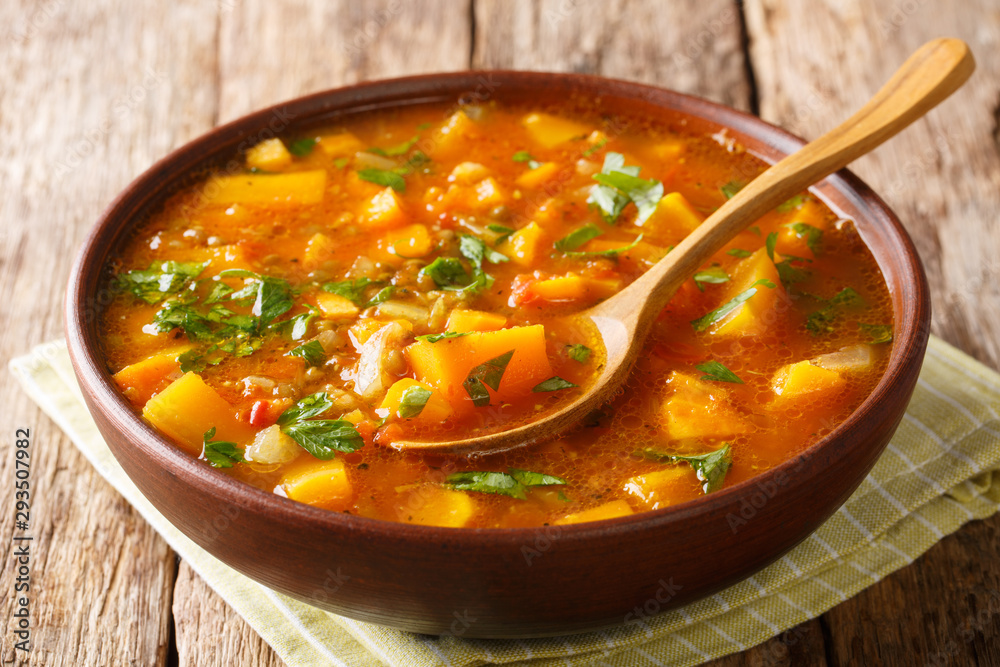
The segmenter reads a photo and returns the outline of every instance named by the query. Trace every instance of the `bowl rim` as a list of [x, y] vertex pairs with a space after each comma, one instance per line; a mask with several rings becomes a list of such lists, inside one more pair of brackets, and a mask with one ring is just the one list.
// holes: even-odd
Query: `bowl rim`
[[[894, 311], [894, 337], [886, 371], [863, 402], [831, 432], [792, 457], [758, 475], [699, 498], [668, 507], [605, 520], [568, 525], [515, 528], [457, 528], [419, 525], [364, 517], [298, 503], [231, 477], [182, 451], [139, 416], [120, 393], [98, 351], [96, 307], [86, 306], [100, 287], [101, 266], [92, 266], [94, 256], [103, 260], [142, 216], [136, 214], [162, 203], [164, 193], [197, 166], [233, 152], [232, 142], [260, 129], [267, 119], [295, 108], [325, 103], [327, 110], [306, 114], [303, 125], [309, 127], [320, 118], [352, 113], [371, 107], [380, 108], [443, 101], [458, 87], [502, 79], [521, 87], [567, 81], [606, 96], [617, 92], [649, 100], [660, 97], [653, 104], [757, 140], [775, 155], [791, 153], [806, 143], [802, 138], [748, 113], [692, 95], [642, 83], [593, 75], [509, 70], [476, 70], [418, 75], [356, 83], [287, 100], [257, 110], [209, 130], [157, 160], [124, 188], [101, 213], [74, 260], [65, 297], [65, 332], [74, 368], [92, 410], [101, 410], [147, 458], [154, 455], [165, 472], [197, 481], [201, 491], [253, 511], [268, 512], [274, 519], [345, 533], [378, 535], [380, 539], [487, 547], [524, 542], [544, 530], [558, 530], [561, 541], [586, 541], [624, 532], [640, 531], [721, 511], [753, 487], [820, 463], [819, 453], [828, 449], [874, 411], [882, 399], [920, 362], [929, 332], [929, 287], [915, 247], [897, 216], [871, 188], [845, 168], [809, 188], [835, 209], [818, 190], [835, 190], [858, 207], [870, 210], [870, 220], [890, 242], [904, 269], [899, 276], [915, 294], [901, 314]], [[199, 153], [221, 139], [225, 147]], [[770, 165], [773, 160], [757, 151], [751, 152]], [[361, 102], [374, 96], [381, 101], [371, 106]], [[878, 263], [885, 281], [892, 283], [882, 264]], [[90, 271], [98, 279], [84, 280]], [[927, 313], [924, 323], [917, 315]], [[164, 171], [172, 175], [163, 182]]]

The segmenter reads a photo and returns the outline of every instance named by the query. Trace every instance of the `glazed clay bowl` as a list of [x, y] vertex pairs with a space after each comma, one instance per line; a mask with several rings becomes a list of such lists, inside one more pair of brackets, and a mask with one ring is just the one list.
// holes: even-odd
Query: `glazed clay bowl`
[[899, 424], [916, 382], [928, 338], [930, 315], [927, 281], [911, 241], [886, 204], [853, 174], [841, 170], [812, 189], [844, 217], [852, 218], [881, 268], [892, 297], [895, 336], [886, 374], [856, 412], [811, 448], [760, 476], [684, 504], [603, 522], [531, 529], [454, 529], [385, 522], [313, 508], [248, 486], [188, 456], [143, 421], [118, 392], [100, 352], [99, 312], [108, 295], [100, 290], [106, 267], [134, 229], [172, 193], [208, 168], [238, 165], [241, 151], [274, 133], [293, 133], [367, 110], [432, 101], [538, 103], [583, 99], [609, 113], [648, 115], [702, 134], [725, 133], [769, 163], [801, 147], [803, 141], [754, 117], [700, 99], [644, 85], [589, 76], [517, 72], [463, 72], [368, 83], [311, 95], [257, 112], [216, 129], [170, 154], [134, 181], [103, 213], [77, 260], [67, 289], [66, 326], [71, 356], [90, 411], [118, 461], [146, 497], [187, 536], [228, 565], [275, 590], [344, 616], [422, 633], [450, 633], [470, 637], [529, 637], [578, 632], [639, 621], [651, 614], [694, 601], [750, 576], [807, 537], [841, 506], [868, 473]]

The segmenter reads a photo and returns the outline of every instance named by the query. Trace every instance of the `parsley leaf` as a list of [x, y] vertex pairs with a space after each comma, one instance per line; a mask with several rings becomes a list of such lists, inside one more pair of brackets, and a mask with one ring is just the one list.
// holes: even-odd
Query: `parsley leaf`
[[357, 278], [359, 279], [334, 282], [328, 282], [322, 285], [322, 289], [327, 292], [341, 296], [350, 300], [356, 305], [363, 306], [363, 294], [366, 287], [374, 282], [367, 278]]
[[517, 151], [513, 156], [513, 161], [521, 163], [527, 163], [529, 169], [537, 169], [540, 164], [527, 150]]
[[214, 426], [203, 434], [203, 456], [214, 468], [232, 468], [235, 463], [241, 463], [245, 461], [241, 450], [235, 442], [221, 441], [211, 441], [215, 437], [216, 429]]
[[301, 157], [309, 155], [318, 141], [314, 138], [304, 138], [292, 142], [288, 147], [289, 152], [296, 156]]
[[582, 157], [586, 158], [590, 156], [603, 148], [607, 144], [608, 140], [606, 137], [601, 139], [594, 144], [588, 148], [582, 153]]
[[[588, 204], [597, 207], [604, 220], [612, 225], [629, 201], [629, 197], [615, 188], [604, 185], [597, 185], [592, 188], [587, 200]], [[636, 166], [624, 166], [624, 157], [621, 153], [607, 152], [600, 174], [607, 174], [615, 171], [638, 177], [640, 169]]]
[[568, 357], [580, 363], [586, 363], [592, 354], [592, 350], [587, 346], [580, 344], [566, 345]]
[[728, 255], [740, 258], [745, 258], [751, 256], [753, 252], [738, 248], [733, 248], [727, 251]]
[[758, 290], [757, 285], [762, 285], [768, 288], [773, 289], [776, 285], [768, 279], [760, 279], [755, 282], [746, 290], [742, 292], [728, 302], [698, 319], [690, 321], [695, 331], [703, 331], [713, 324], [721, 320], [727, 315], [739, 307], [756, 294]]
[[406, 419], [416, 417], [422, 412], [425, 405], [432, 395], [431, 391], [419, 385], [413, 385], [406, 389], [401, 396], [397, 411], [398, 417]]
[[[235, 301], [241, 301], [254, 300], [250, 311], [257, 319], [253, 326], [253, 331], [258, 334], [275, 319], [285, 313], [293, 307], [294, 303], [291, 297], [291, 288], [286, 280], [253, 274], [253, 282], [238, 291], [231, 293], [228, 298]], [[221, 275], [232, 275], [233, 271], [224, 271]], [[250, 272], [240, 272], [245, 274]]]
[[888, 343], [893, 340], [892, 326], [888, 325], [871, 324], [859, 323], [859, 328], [870, 337], [870, 343], [875, 344]]
[[481, 269], [484, 260], [493, 264], [497, 264], [509, 261], [509, 258], [501, 253], [488, 247], [483, 240], [468, 234], [461, 234], [459, 242], [459, 250], [462, 255], [469, 259], [475, 269]]
[[415, 135], [408, 140], [398, 145], [386, 148], [382, 148], [372, 147], [367, 150], [369, 152], [384, 156], [399, 156], [408, 153], [413, 146], [419, 141], [419, 135]]
[[318, 416], [330, 409], [334, 405], [325, 392], [317, 392], [299, 400], [280, 415], [277, 421], [278, 426], [283, 426]]
[[421, 269], [420, 274], [430, 276], [439, 288], [452, 289], [462, 289], [469, 284], [470, 277], [459, 259], [451, 257], [438, 257], [430, 264]]
[[317, 459], [326, 460], [332, 459], [337, 451], [344, 452], [353, 452], [365, 445], [363, 439], [352, 423], [344, 420], [313, 420], [309, 418], [318, 416], [330, 409], [333, 405], [326, 392], [317, 392], [300, 400], [281, 414], [277, 420], [282, 432], [290, 437]]
[[415, 339], [426, 341], [430, 343], [435, 343], [441, 340], [461, 337], [469, 335], [474, 332], [457, 332], [449, 331], [446, 332], [416, 336]]
[[539, 486], [566, 485], [567, 481], [556, 476], [508, 467], [508, 472], [471, 471], [455, 473], [447, 477], [444, 483], [458, 490], [462, 490], [502, 495], [525, 500], [527, 488]]
[[614, 188], [637, 206], [638, 212], [635, 224], [641, 226], [655, 211], [658, 203], [665, 193], [661, 182], [653, 180], [645, 180], [621, 171], [610, 171], [612, 172], [595, 174], [593, 178], [603, 185]]
[[289, 356], [299, 357], [305, 360], [308, 366], [318, 366], [324, 363], [326, 356], [323, 346], [318, 341], [314, 340], [308, 342], [293, 349], [286, 354]]
[[693, 277], [696, 285], [700, 291], [704, 291], [703, 283], [718, 284], [724, 283], [729, 281], [730, 277], [726, 271], [721, 267], [716, 266], [696, 273]]
[[745, 183], [735, 181], [731, 181], [720, 187], [720, 190], [727, 200], [732, 198], [741, 190], [745, 187]]
[[792, 197], [781, 204], [776, 208], [777, 212], [782, 213], [790, 212], [801, 207], [807, 199], [807, 197], [800, 194]]
[[774, 259], [776, 244], [778, 236], [777, 232], [772, 232], [768, 234], [765, 240], [765, 246], [768, 257], [769, 257], [773, 263]]
[[703, 482], [702, 487], [704, 493], [709, 493], [716, 490], [722, 486], [726, 474], [732, 463], [730, 444], [726, 443], [719, 449], [712, 452], [696, 455], [688, 455], [666, 452], [666, 453], [648, 449], [642, 451], [645, 457], [652, 460], [665, 463], [687, 462], [694, 469], [699, 480]]
[[813, 296], [813, 298], [825, 303], [823, 307], [809, 314], [806, 320], [806, 329], [814, 336], [832, 332], [834, 329], [832, 325], [836, 318], [838, 307], [862, 306], [864, 302], [858, 293], [853, 288], [845, 287], [829, 300]]
[[487, 229], [499, 235], [496, 239], [496, 243], [498, 243], [515, 232], [515, 229], [496, 223], [491, 223], [487, 225]]
[[739, 384], [745, 383], [734, 373], [723, 364], [717, 361], [711, 360], [704, 363], [696, 365], [696, 368], [704, 373], [700, 380], [727, 382]]
[[406, 183], [404, 178], [399, 174], [394, 171], [385, 170], [373, 168], [358, 170], [357, 174], [360, 179], [380, 185], [390, 187], [397, 192], [401, 192], [405, 191]]
[[641, 234], [626, 246], [597, 251], [564, 251], [567, 256], [574, 257], [592, 257], [596, 256], [611, 257], [617, 257], [618, 254], [626, 252], [637, 246], [644, 236]]
[[395, 286], [389, 285], [380, 290], [376, 295], [365, 304], [365, 307], [371, 307], [382, 303], [390, 299], [394, 294], [396, 290]]
[[532, 392], [537, 393], [550, 392], [577, 387], [577, 385], [557, 376], [554, 376], [533, 387]]
[[169, 295], [178, 293], [199, 275], [210, 264], [209, 260], [203, 263], [191, 262], [161, 261], [151, 263], [147, 270], [132, 270], [119, 275], [116, 279], [115, 286], [119, 289], [130, 291], [134, 296], [148, 303], [155, 303], [163, 300]]
[[555, 248], [564, 252], [573, 251], [580, 247], [589, 241], [603, 234], [603, 232], [595, 224], [588, 224], [571, 232], [566, 236], [558, 240], [554, 244]]
[[466, 379], [462, 384], [476, 407], [482, 407], [488, 405], [490, 401], [490, 396], [486, 387], [492, 388], [494, 391], [498, 391], [502, 377], [515, 351], [511, 350], [471, 369]]
[[797, 237], [805, 240], [807, 246], [811, 251], [815, 252], [817, 247], [821, 240], [823, 233], [821, 229], [805, 223], [799, 222], [795, 222], [782, 225], [789, 228], [794, 232]]

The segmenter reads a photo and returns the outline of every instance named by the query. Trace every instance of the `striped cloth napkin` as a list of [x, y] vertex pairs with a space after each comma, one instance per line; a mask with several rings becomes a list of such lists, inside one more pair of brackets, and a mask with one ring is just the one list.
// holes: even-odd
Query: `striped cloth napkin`
[[690, 665], [749, 648], [822, 613], [911, 562], [938, 541], [972, 519], [986, 518], [1000, 507], [1000, 376], [942, 341], [932, 338], [914, 397], [900, 428], [875, 468], [845, 505], [808, 539], [778, 561], [743, 582], [690, 606], [607, 631], [555, 638], [522, 640], [480, 640], [418, 635], [336, 616], [278, 594], [233, 571], [189, 540], [158, 513], [124, 474], [102, 439], [82, 401], [63, 341], [48, 343], [11, 362], [11, 369], [29, 394], [69, 436], [93, 465], [169, 543], [290, 665], [472, 666], [477, 665]]

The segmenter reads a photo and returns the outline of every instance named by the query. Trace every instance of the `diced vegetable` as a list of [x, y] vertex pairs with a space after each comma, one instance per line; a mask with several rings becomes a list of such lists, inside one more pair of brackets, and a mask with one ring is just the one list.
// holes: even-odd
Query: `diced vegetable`
[[618, 279], [599, 279], [570, 274], [562, 277], [536, 281], [530, 287], [530, 291], [536, 298], [551, 302], [584, 301], [592, 301], [609, 297], [621, 290], [622, 282]]
[[563, 118], [544, 113], [529, 113], [522, 119], [522, 123], [533, 139], [546, 148], [553, 147], [575, 138], [583, 138], [592, 130], [586, 125]]
[[345, 132], [338, 134], [333, 134], [321, 135], [318, 139], [318, 147], [329, 157], [334, 158], [350, 156], [366, 147], [359, 139], [349, 132]]
[[601, 505], [591, 509], [569, 514], [554, 522], [557, 525], [564, 525], [603, 520], [617, 517], [626, 516], [633, 514], [633, 510], [627, 501], [619, 499]]
[[660, 414], [669, 437], [678, 440], [688, 438], [722, 438], [745, 432], [749, 429], [744, 419], [730, 407], [726, 398], [728, 392], [717, 384], [711, 384], [684, 373], [675, 372], [669, 376], [667, 385], [673, 392], [662, 405]]
[[475, 310], [457, 309], [451, 312], [447, 322], [446, 331], [453, 332], [495, 331], [503, 328], [506, 324], [507, 318], [501, 314]]
[[811, 360], [812, 364], [828, 370], [840, 373], [855, 373], [869, 371], [873, 366], [875, 362], [874, 348], [870, 345], [864, 344], [859, 344], [843, 348], [835, 352], [822, 355]]
[[320, 267], [327, 261], [331, 259], [335, 256], [337, 245], [335, 241], [324, 233], [316, 233], [308, 240], [303, 256], [303, 263], [306, 268], [313, 269]]
[[[756, 289], [755, 293], [722, 318], [706, 328], [714, 335], [749, 335], [762, 332], [778, 318], [767, 313], [777, 311], [780, 303], [787, 302], [787, 297], [774, 264], [762, 248], [740, 262], [731, 272], [731, 280], [726, 284], [727, 288], [719, 303], [725, 304], [750, 289]], [[770, 287], [757, 281], [767, 281], [775, 287]]]
[[463, 109], [453, 113], [438, 130], [435, 134], [428, 152], [435, 160], [447, 159], [461, 155], [465, 144], [464, 140], [468, 137], [475, 134], [475, 121], [471, 120]]
[[386, 228], [399, 227], [405, 224], [408, 219], [399, 196], [392, 187], [386, 187], [372, 198], [361, 212], [361, 220], [368, 225], [375, 228]]
[[420, 258], [430, 253], [434, 248], [434, 242], [426, 226], [419, 224], [414, 224], [389, 231], [379, 241], [378, 246], [383, 255], [384, 260], [392, 262], [398, 262], [405, 259]]
[[425, 525], [448, 527], [462, 527], [472, 519], [476, 508], [476, 501], [467, 493], [439, 487], [420, 487], [411, 492], [407, 503], [396, 511], [402, 521]]
[[297, 205], [318, 203], [323, 200], [326, 184], [326, 170], [315, 170], [278, 174], [251, 174], [215, 177], [209, 180], [201, 192], [205, 203], [225, 204], [240, 203], [265, 204], [273, 205], [280, 204]]
[[332, 320], [349, 320], [358, 316], [359, 309], [351, 300], [341, 295], [324, 292], [321, 292], [316, 295], [316, 304], [324, 318]]
[[250, 148], [246, 154], [246, 163], [248, 167], [269, 170], [281, 169], [291, 163], [293, 157], [281, 140], [277, 138], [272, 138], [263, 141]]
[[197, 457], [202, 451], [204, 433], [213, 427], [217, 430], [215, 439], [244, 445], [253, 440], [255, 433], [251, 426], [238, 420], [231, 405], [195, 373], [187, 373], [150, 399], [143, 408], [143, 416], [153, 425], [175, 440], [187, 451]]
[[529, 188], [535, 188], [541, 186], [559, 174], [559, 165], [555, 162], [546, 162], [533, 169], [530, 169], [519, 176], [515, 181], [518, 186]]
[[[428, 385], [411, 378], [405, 378], [395, 382], [389, 389], [385, 397], [381, 402], [380, 409], [387, 410], [387, 416], [394, 418], [413, 418], [428, 422], [439, 422], [448, 418], [453, 412], [449, 403], [441, 394]], [[414, 392], [415, 388], [429, 392], [429, 396], [418, 391]], [[420, 396], [414, 396], [417, 392]]]
[[704, 221], [704, 217], [693, 207], [681, 193], [675, 192], [666, 195], [660, 199], [653, 214], [642, 224], [643, 232], [653, 238], [662, 239], [674, 242], [683, 238], [693, 231]]
[[543, 229], [534, 221], [509, 236], [497, 247], [498, 251], [509, 257], [512, 262], [527, 267], [535, 264], [548, 244], [547, 236]]
[[252, 444], [246, 448], [243, 455], [247, 461], [260, 464], [277, 464], [290, 462], [302, 454], [303, 450], [293, 439], [281, 431], [280, 426], [274, 424], [258, 432], [255, 436]]
[[115, 381], [129, 400], [136, 406], [143, 406], [156, 393], [162, 390], [182, 375], [178, 358], [182, 354], [192, 349], [193, 345], [184, 345], [152, 356], [142, 361], [129, 365], [114, 374]]
[[470, 185], [478, 182], [490, 176], [490, 170], [480, 163], [472, 162], [461, 162], [453, 168], [448, 180], [454, 182], [460, 185]]
[[626, 481], [623, 490], [643, 505], [649, 511], [699, 498], [702, 494], [701, 487], [696, 475], [690, 466], [675, 465], [656, 471], [632, 477]]
[[463, 385], [472, 369], [511, 350], [515, 352], [504, 370], [499, 389], [493, 394], [497, 401], [512, 401], [529, 394], [534, 386], [553, 375], [546, 353], [544, 328], [541, 324], [480, 333], [473, 333], [466, 336], [445, 339], [432, 343], [423, 339], [407, 347], [405, 353], [418, 380], [438, 389], [454, 408], [468, 407], [470, 399]]
[[298, 465], [293, 465], [292, 469], [283, 476], [280, 484], [288, 498], [304, 503], [329, 509], [345, 509], [352, 498], [352, 487], [343, 461], [339, 459], [320, 461], [313, 459]]
[[816, 366], [806, 360], [784, 366], [778, 370], [772, 381], [772, 388], [776, 396], [774, 400], [774, 404], [787, 404], [790, 399], [806, 397], [813, 400], [818, 400], [839, 392], [847, 382], [836, 371]]

